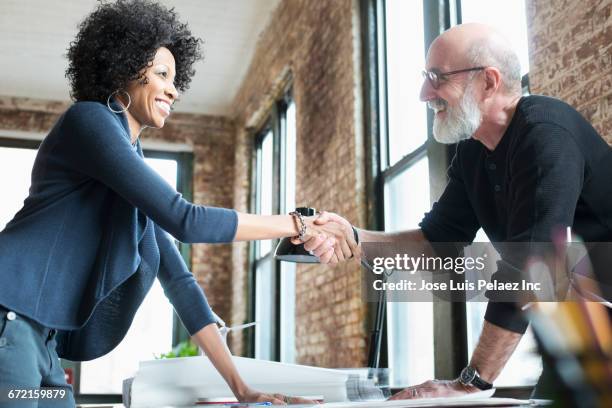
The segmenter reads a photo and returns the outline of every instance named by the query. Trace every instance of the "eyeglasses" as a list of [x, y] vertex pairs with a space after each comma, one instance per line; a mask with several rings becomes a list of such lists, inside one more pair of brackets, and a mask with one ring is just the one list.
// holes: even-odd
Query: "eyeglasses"
[[485, 69], [487, 67], [474, 67], [470, 68], [441, 73], [434, 71], [423, 71], [422, 74], [424, 78], [428, 80], [434, 89], [438, 89], [442, 80], [447, 80], [448, 76], [460, 73], [473, 71], [477, 71]]

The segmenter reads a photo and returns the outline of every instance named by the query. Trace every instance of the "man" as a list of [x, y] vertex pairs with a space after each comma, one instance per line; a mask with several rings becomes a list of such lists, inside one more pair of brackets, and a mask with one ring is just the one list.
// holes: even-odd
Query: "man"
[[[571, 107], [556, 99], [535, 95], [522, 98], [519, 60], [508, 42], [492, 28], [481, 24], [465, 24], [451, 28], [433, 42], [427, 54], [425, 78], [419, 97], [435, 112], [433, 130], [436, 140], [443, 143], [458, 143], [456, 153], [448, 172], [449, 182], [440, 199], [424, 217], [418, 229], [395, 233], [388, 233], [358, 230], [360, 242], [422, 243], [424, 248], [432, 242], [472, 242], [478, 229], [483, 228], [492, 242], [550, 242], [554, 229], [570, 227], [587, 242], [611, 242], [612, 236], [612, 150], [585, 119]], [[461, 395], [490, 388], [517, 346], [528, 325], [517, 306], [511, 303], [489, 302], [481, 335], [471, 360], [459, 379], [451, 381], [431, 381], [403, 390], [392, 398], [399, 399]], [[320, 240], [315, 237], [304, 245], [325, 263], [330, 260], [333, 252], [320, 249]], [[348, 221], [332, 213], [323, 213], [318, 222], [334, 221], [345, 224], [347, 233], [352, 233]]]

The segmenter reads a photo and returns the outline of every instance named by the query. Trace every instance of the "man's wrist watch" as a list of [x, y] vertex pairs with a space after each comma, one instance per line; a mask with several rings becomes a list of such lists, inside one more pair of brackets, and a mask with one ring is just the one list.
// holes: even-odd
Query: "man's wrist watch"
[[488, 390], [492, 388], [493, 384], [487, 382], [480, 377], [477, 371], [474, 367], [468, 365], [468, 366], [463, 369], [459, 377], [459, 382], [466, 386], [471, 385], [481, 390]]

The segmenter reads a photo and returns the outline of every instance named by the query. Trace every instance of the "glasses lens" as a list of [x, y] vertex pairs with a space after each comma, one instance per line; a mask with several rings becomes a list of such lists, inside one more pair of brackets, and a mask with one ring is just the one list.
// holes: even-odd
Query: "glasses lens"
[[428, 72], [428, 78], [430, 82], [434, 89], [438, 89], [439, 84], [439, 80], [438, 75], [434, 72]]

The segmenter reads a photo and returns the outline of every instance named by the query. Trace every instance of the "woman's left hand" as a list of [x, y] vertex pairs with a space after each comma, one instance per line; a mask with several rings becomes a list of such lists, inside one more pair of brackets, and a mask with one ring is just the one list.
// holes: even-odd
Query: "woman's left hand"
[[250, 403], [265, 402], [270, 402], [274, 405], [302, 404], [308, 404], [317, 405], [317, 402], [302, 398], [298, 397], [292, 397], [277, 393], [273, 394], [268, 394], [257, 391], [252, 389], [248, 389], [239, 399], [240, 402]]
[[273, 395], [260, 392], [249, 388], [243, 393], [238, 397], [239, 402], [248, 403], [266, 402], [270, 402], [274, 405], [287, 405], [282, 399], [277, 398]]
[[319, 402], [300, 397], [293, 397], [275, 393], [274, 397], [281, 399], [287, 404], [291, 405], [295, 404], [306, 405], [319, 405]]

